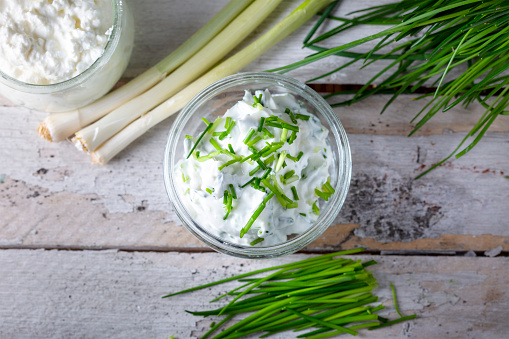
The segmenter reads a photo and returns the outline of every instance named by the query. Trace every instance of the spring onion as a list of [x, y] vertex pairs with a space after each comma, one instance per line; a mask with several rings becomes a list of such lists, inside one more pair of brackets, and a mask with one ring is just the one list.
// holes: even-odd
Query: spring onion
[[143, 93], [158, 83], [167, 75], [185, 62], [203, 47], [248, 6], [254, 0], [232, 0], [222, 9], [204, 26], [173, 52], [157, 64], [123, 86], [113, 91], [91, 104], [73, 111], [49, 115], [39, 126], [37, 130], [40, 136], [51, 142], [58, 142], [64, 140], [82, 128], [92, 123], [132, 99]]
[[202, 48], [188, 60], [176, 69], [159, 83], [145, 92], [109, 113], [95, 122], [77, 132], [74, 139], [76, 146], [87, 151], [93, 151], [106, 141], [133, 121], [169, 98], [212, 67], [248, 36], [277, 6], [283, 0], [256, 0], [241, 13], [219, 33], [214, 37]]
[[217, 66], [168, 100], [164, 102], [154, 109], [136, 120], [130, 124], [107, 141], [99, 148], [91, 154], [93, 161], [99, 164], [105, 164], [123, 149], [153, 126], [180, 110], [188, 101], [204, 88], [214, 82], [241, 69], [288, 35], [303, 24], [321, 9], [330, 3], [332, 0], [306, 0], [301, 5], [285, 18], [263, 35], [248, 46], [240, 51]]

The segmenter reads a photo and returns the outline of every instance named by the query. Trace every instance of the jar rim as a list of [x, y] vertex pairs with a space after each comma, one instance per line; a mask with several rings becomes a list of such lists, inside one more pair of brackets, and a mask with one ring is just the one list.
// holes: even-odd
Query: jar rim
[[0, 70], [0, 80], [7, 86], [19, 91], [29, 92], [39, 94], [50, 94], [57, 93], [61, 91], [65, 91], [78, 86], [83, 83], [96, 73], [101, 67], [107, 63], [112, 56], [120, 40], [121, 28], [125, 19], [123, 14], [125, 10], [124, 1], [126, 0], [110, 0], [113, 8], [113, 16], [112, 31], [104, 48], [103, 52], [86, 70], [71, 78], [60, 82], [49, 84], [37, 84], [27, 83], [14, 78], [6, 74]]
[[[276, 257], [293, 253], [303, 248], [320, 236], [332, 223], [342, 206], [349, 188], [351, 173], [351, 156], [349, 144], [345, 131], [338, 117], [329, 104], [317, 93], [309, 87], [298, 80], [278, 74], [261, 72], [250, 72], [248, 73], [240, 73], [226, 77], [208, 86], [197, 95], [183, 108], [170, 129], [164, 153], [163, 170], [165, 189], [176, 214], [186, 228], [196, 237], [208, 246], [217, 251], [237, 257], [262, 259]], [[315, 223], [310, 228], [294, 237], [280, 244], [264, 247], [247, 246], [233, 243], [221, 238], [202, 228], [189, 214], [179, 196], [175, 183], [175, 169], [176, 160], [174, 154], [183, 130], [189, 120], [199, 107], [210, 99], [224, 91], [240, 85], [251, 85], [257, 83], [280, 87], [299, 95], [313, 107], [318, 113], [324, 117], [331, 128], [331, 133], [335, 142], [333, 147], [337, 147], [339, 157], [337, 166], [340, 174], [335, 185], [337, 194], [333, 195]]]

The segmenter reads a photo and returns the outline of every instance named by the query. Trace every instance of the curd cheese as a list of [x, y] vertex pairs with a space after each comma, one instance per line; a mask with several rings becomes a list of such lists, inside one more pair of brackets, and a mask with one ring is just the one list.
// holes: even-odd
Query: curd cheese
[[0, 70], [4, 73], [13, 78], [26, 83], [42, 85], [57, 83], [70, 79], [81, 73], [91, 66], [102, 54], [110, 36], [114, 18], [112, 0], [1, 0], [0, 6]]
[[179, 161], [176, 166], [177, 190], [189, 214], [205, 230], [231, 243], [256, 246], [270, 246], [285, 242], [290, 235], [303, 233], [315, 223], [319, 214], [319, 199], [329, 198], [334, 192], [329, 181], [333, 158], [328, 139], [328, 131], [316, 116], [311, 114], [290, 94], [272, 94], [266, 90], [253, 93], [246, 91], [245, 96], [214, 123], [210, 121], [202, 138], [187, 136], [184, 145], [186, 157], [192, 151], [190, 156]]

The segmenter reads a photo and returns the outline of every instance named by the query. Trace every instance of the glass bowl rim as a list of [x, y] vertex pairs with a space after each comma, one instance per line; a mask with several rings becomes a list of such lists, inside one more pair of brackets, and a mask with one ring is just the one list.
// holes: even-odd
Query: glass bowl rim
[[27, 83], [16, 79], [6, 74], [0, 70], [0, 79], [2, 83], [18, 91], [42, 94], [52, 94], [67, 90], [80, 85], [92, 76], [104, 65], [110, 60], [119, 43], [123, 23], [125, 19], [123, 14], [125, 11], [125, 0], [110, 0], [113, 7], [113, 17], [112, 32], [104, 48], [103, 52], [86, 70], [71, 78], [60, 82], [49, 84], [37, 84]]
[[[163, 166], [164, 183], [166, 192], [176, 214], [184, 226], [198, 239], [214, 250], [237, 257], [259, 259], [277, 257], [293, 253], [303, 248], [320, 236], [332, 223], [334, 219], [341, 209], [349, 189], [351, 174], [351, 152], [346, 133], [337, 115], [323, 97], [303, 83], [295, 79], [275, 73], [259, 72], [246, 72], [232, 75], [219, 80], [208, 86], [195, 96], [182, 110], [173, 123], [169, 131], [164, 153]], [[268, 87], [273, 86], [281, 87], [300, 96], [321, 115], [326, 119], [335, 143], [333, 147], [337, 150], [339, 159], [336, 165], [340, 175], [335, 185], [336, 192], [329, 201], [324, 211], [321, 211], [319, 218], [308, 230], [283, 243], [272, 246], [260, 247], [247, 246], [232, 243], [218, 237], [200, 227], [193, 219], [186, 210], [173, 183], [175, 159], [172, 155], [180, 138], [183, 129], [196, 110], [210, 99], [230, 88], [240, 85], [257, 84], [263, 84]]]

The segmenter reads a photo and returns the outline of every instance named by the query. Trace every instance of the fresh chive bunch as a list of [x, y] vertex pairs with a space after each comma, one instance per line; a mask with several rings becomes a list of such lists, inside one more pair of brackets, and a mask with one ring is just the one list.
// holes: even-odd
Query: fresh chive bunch
[[[506, 72], [509, 68], [509, 2], [505, 0], [404, 0], [398, 2], [369, 8], [353, 13], [362, 13], [352, 20], [329, 15], [338, 1], [329, 6], [303, 42], [305, 46], [318, 52], [301, 61], [273, 70], [284, 73], [332, 55], [350, 58], [350, 62], [308, 81], [313, 81], [334, 73], [360, 60], [364, 60], [364, 67], [380, 60], [392, 61], [361, 88], [352, 99], [337, 103], [332, 106], [349, 105], [375, 94], [393, 94], [382, 112], [402, 93], [414, 93], [420, 87], [430, 82], [436, 89], [433, 93], [422, 95], [416, 99], [431, 97], [430, 102], [410, 120], [416, 124], [410, 135], [417, 131], [439, 111], [445, 112], [461, 103], [466, 107], [474, 101], [479, 102], [486, 110], [454, 151], [447, 157], [424, 172], [419, 177], [442, 164], [453, 156], [458, 158], [466, 154], [479, 142], [496, 118], [502, 115], [508, 115], [509, 97], [509, 76]], [[378, 25], [395, 25], [376, 34], [333, 48], [321, 48], [318, 43], [354, 27], [365, 24]], [[341, 22], [338, 26], [309, 41], [317, 29], [327, 19]], [[357, 53], [349, 49], [378, 38], [382, 40], [368, 53]], [[465, 69], [460, 75], [446, 77], [452, 69]], [[369, 86], [383, 74], [387, 79], [374, 86]], [[393, 46], [391, 52], [376, 54], [385, 46]], [[353, 93], [344, 91], [327, 95], [326, 98]], [[474, 138], [466, 147], [462, 148], [469, 138]]]
[[[308, 330], [296, 338], [318, 339], [346, 333], [357, 335], [359, 329], [366, 328], [371, 330], [416, 318], [416, 314], [404, 317], [399, 310], [395, 296], [394, 288], [391, 283], [396, 310], [401, 318], [391, 321], [375, 313], [385, 308], [383, 305], [369, 305], [378, 301], [378, 297], [372, 294], [372, 290], [378, 286], [371, 272], [365, 270], [366, 267], [376, 264], [374, 260], [363, 262], [337, 256], [362, 252], [363, 248], [352, 250], [327, 254], [297, 262], [254, 271], [167, 295], [165, 298], [236, 280], [244, 284], [212, 300], [211, 303], [227, 296], [236, 296], [226, 306], [210, 311], [185, 312], [198, 316], [226, 316], [219, 322], [212, 325], [210, 330], [201, 338], [206, 338], [238, 314], [249, 312], [249, 316], [219, 333], [212, 338], [238, 338], [255, 333], [264, 332], [261, 338], [277, 333], [290, 330], [299, 331]], [[246, 278], [250, 276], [271, 271], [276, 271], [262, 278]]]
[[[267, 194], [246, 224], [240, 231], [240, 239], [246, 234], [274, 196], [284, 209], [291, 209], [298, 208], [299, 195], [295, 186], [290, 187], [292, 194], [293, 200], [284, 193], [284, 189], [279, 185], [276, 174], [287, 166], [286, 160], [297, 162], [304, 156], [302, 150], [294, 157], [285, 150], [279, 151], [286, 144], [291, 145], [296, 139], [299, 131], [298, 120], [308, 121], [311, 116], [303, 114], [295, 114], [287, 107], [284, 112], [288, 115], [293, 124], [289, 123], [275, 115], [260, 118], [257, 128], [250, 128], [243, 140], [251, 154], [245, 156], [237, 154], [230, 143], [227, 149], [222, 147], [214, 137], [218, 137], [220, 141], [229, 136], [236, 123], [230, 116], [225, 119], [219, 117], [212, 123], [203, 117], [202, 119], [206, 126], [205, 130], [199, 136], [188, 154], [187, 158], [194, 154], [195, 158], [200, 162], [212, 159], [219, 155], [226, 155], [230, 159], [218, 167], [220, 171], [226, 167], [234, 164], [247, 162], [256, 166], [249, 173], [250, 178], [246, 183], [239, 185], [238, 189], [245, 189], [248, 185]], [[315, 192], [317, 199], [312, 206], [313, 213], [319, 215], [319, 210], [317, 206], [318, 198], [327, 201], [335, 191], [328, 178], [321, 190], [316, 187]], [[225, 213], [223, 220], [227, 219], [233, 209], [233, 200], [237, 198], [234, 185], [230, 184], [228, 188], [224, 191], [223, 202]], [[207, 134], [210, 135], [209, 142], [216, 150], [206, 155], [201, 155], [196, 149], [198, 145]], [[280, 181], [285, 186], [294, 183], [300, 179], [294, 170], [290, 170], [285, 173], [279, 175]], [[254, 102], [252, 106], [261, 110], [265, 108], [262, 101], [263, 95], [253, 96]], [[265, 147], [257, 149], [256, 144], [265, 139]], [[263, 238], [259, 238], [250, 243], [253, 246], [263, 241]], [[225, 120], [224, 131], [215, 131], [221, 124]], [[210, 195], [214, 192], [211, 188], [205, 188]], [[276, 129], [280, 130], [279, 138], [275, 137]], [[193, 136], [186, 136], [186, 139], [194, 140]], [[183, 181], [186, 182], [186, 178], [183, 174]]]

